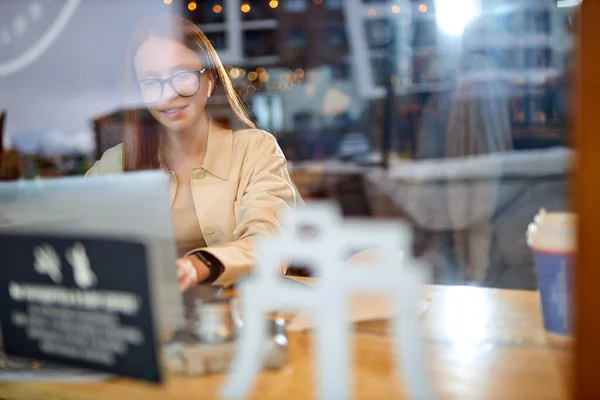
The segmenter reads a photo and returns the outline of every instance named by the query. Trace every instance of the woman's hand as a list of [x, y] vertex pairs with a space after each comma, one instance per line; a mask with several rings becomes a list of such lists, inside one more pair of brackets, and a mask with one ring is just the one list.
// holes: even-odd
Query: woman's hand
[[177, 259], [177, 272], [180, 290], [183, 292], [192, 286], [194, 286], [203, 281], [209, 276], [209, 269], [199, 258], [194, 255], [189, 256]]

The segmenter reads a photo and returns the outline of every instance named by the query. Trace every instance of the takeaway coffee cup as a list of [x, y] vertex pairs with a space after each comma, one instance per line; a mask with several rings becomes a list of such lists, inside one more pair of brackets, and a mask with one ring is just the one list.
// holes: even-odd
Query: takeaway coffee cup
[[541, 301], [545, 331], [553, 334], [567, 336], [571, 334], [572, 275], [572, 262], [576, 244], [576, 214], [565, 212], [547, 212], [542, 208], [529, 225], [527, 232], [528, 245], [533, 251], [536, 275]]

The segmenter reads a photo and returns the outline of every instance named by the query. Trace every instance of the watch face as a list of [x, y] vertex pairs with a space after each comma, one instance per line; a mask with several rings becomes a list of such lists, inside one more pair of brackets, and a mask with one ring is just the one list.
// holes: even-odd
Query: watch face
[[0, 16], [0, 77], [10, 75], [28, 66], [51, 47], [53, 43], [71, 19], [81, 0], [2, 0]]

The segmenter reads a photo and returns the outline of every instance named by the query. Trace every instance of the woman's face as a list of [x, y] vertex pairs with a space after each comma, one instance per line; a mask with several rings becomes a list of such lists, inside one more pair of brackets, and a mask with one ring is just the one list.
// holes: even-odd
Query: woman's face
[[[194, 126], [205, 114], [205, 108], [210, 89], [209, 72], [200, 73], [205, 67], [196, 53], [181, 43], [168, 39], [156, 37], [151, 37], [141, 45], [135, 57], [134, 62], [141, 94], [147, 107], [156, 120], [172, 132], [182, 132]], [[163, 79], [170, 79], [171, 84], [159, 81]]]

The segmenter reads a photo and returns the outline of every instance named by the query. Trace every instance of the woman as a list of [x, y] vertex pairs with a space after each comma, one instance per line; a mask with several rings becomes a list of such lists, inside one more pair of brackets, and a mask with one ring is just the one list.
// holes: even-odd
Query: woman
[[468, 184], [458, 184], [448, 185], [448, 202], [450, 219], [454, 228], [453, 240], [455, 252], [464, 272], [463, 279], [480, 284], [486, 279], [492, 262], [491, 255], [493, 240], [493, 219], [499, 198], [498, 189], [502, 175], [501, 165], [491, 170], [481, 160], [491, 160], [486, 156], [493, 153], [507, 154], [513, 150], [510, 109], [511, 84], [502, 75], [498, 61], [489, 55], [471, 48], [471, 43], [491, 34], [498, 37], [504, 36], [508, 33], [501, 27], [484, 17], [480, 17], [472, 22], [465, 30], [463, 37], [464, 54], [457, 91], [450, 107], [445, 146], [445, 155], [449, 158], [470, 158], [470, 162], [478, 162], [475, 174], [476, 180]]
[[[86, 175], [91, 175], [155, 169], [162, 169], [170, 173], [171, 201], [178, 255], [177, 269], [181, 291], [202, 282], [228, 286], [250, 272], [254, 262], [253, 243], [258, 235], [274, 233], [281, 226], [276, 214], [282, 209], [296, 205], [296, 195], [288, 173], [284, 156], [274, 137], [268, 133], [257, 129], [246, 113], [216, 52], [204, 34], [191, 22], [175, 16], [163, 16], [139, 27], [133, 35], [128, 54], [129, 66], [127, 70], [132, 87], [143, 101], [148, 111], [158, 123], [153, 126], [143, 125], [140, 110], [127, 111], [122, 144], [107, 150]], [[217, 90], [225, 95], [232, 113], [242, 129], [234, 131], [212, 119], [206, 109], [207, 103]]]

